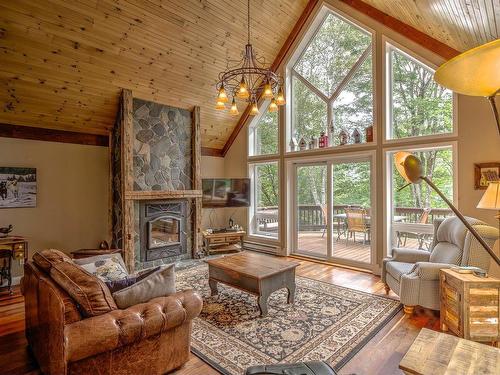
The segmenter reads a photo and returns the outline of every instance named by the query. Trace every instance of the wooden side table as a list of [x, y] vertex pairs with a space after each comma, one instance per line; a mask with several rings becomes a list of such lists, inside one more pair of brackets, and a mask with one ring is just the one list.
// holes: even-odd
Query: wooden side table
[[122, 255], [123, 258], [122, 250], [120, 249], [80, 249], [75, 251], [71, 252], [71, 257], [74, 259], [80, 259], [94, 256], [112, 254], [118, 253]]
[[500, 364], [500, 349], [471, 341], [455, 337], [451, 335], [433, 331], [423, 328], [401, 361], [399, 367], [405, 374], [420, 375], [468, 375], [472, 374], [491, 375], [497, 375]]
[[203, 237], [204, 251], [206, 256], [214, 253], [231, 252], [238, 252], [243, 250], [243, 240], [246, 233], [245, 231], [226, 232], [214, 233], [209, 233], [207, 230], [202, 232]]
[[[28, 242], [25, 238], [17, 236], [8, 236], [0, 239], [0, 289], [7, 289], [12, 295], [12, 276], [11, 271], [12, 263], [12, 259], [16, 259], [24, 263], [27, 261], [28, 253]], [[5, 278], [7, 281], [7, 287], [2, 286]]]
[[463, 274], [447, 269], [440, 269], [440, 298], [441, 302], [440, 317], [441, 329], [445, 331], [449, 330], [458, 336], [467, 339], [480, 342], [487, 342], [497, 346], [500, 339], [500, 280], [492, 277], [482, 278], [469, 274]]

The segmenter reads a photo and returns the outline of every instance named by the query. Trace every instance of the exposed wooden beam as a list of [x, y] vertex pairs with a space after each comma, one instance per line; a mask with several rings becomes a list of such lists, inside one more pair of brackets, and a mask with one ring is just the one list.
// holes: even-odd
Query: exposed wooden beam
[[339, 0], [342, 2], [398, 33], [427, 49], [448, 60], [461, 53], [460, 52], [409, 25], [360, 0]]
[[[319, 0], [310, 0], [297, 21], [273, 62], [271, 66], [271, 71], [276, 71], [287, 55], [291, 47], [300, 33], [306, 22]], [[250, 104], [245, 109], [228, 139], [225, 144], [222, 150], [222, 156], [225, 156], [241, 130], [244, 126], [249, 116], [250, 110]]]
[[[360, 0], [340, 0], [354, 9], [368, 16], [378, 22], [427, 49], [448, 60], [460, 54], [460, 52], [405, 23], [395, 18]], [[280, 66], [303, 27], [315, 6], [319, 0], [310, 0], [281, 49], [270, 68], [274, 71]], [[222, 150], [222, 156], [225, 156], [248, 119], [250, 111], [250, 106], [247, 106]]]
[[109, 145], [109, 137], [106, 135], [100, 135], [76, 132], [34, 127], [20, 125], [16, 125], [0, 123], [0, 137], [34, 140], [56, 142], [77, 144], [108, 147]]
[[220, 149], [206, 147], [202, 147], [201, 150], [202, 157], [203, 156], [208, 156], [219, 157], [223, 157], [222, 152], [224, 150]]

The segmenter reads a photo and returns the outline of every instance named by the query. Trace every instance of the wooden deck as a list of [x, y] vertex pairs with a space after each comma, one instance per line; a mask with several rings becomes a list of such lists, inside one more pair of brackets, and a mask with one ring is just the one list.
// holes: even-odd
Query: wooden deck
[[[333, 251], [333, 256], [338, 258], [347, 259], [358, 262], [366, 263], [370, 263], [371, 257], [371, 246], [369, 242], [363, 244], [363, 237], [362, 233], [357, 233], [355, 242], [353, 238], [349, 238], [346, 242], [346, 236], [342, 234], [338, 240], [336, 231], [334, 234]], [[312, 231], [310, 232], [300, 232], [299, 235], [298, 244], [299, 254], [320, 258], [326, 256], [327, 248], [327, 241], [326, 234], [322, 237], [322, 232], [316, 231]], [[418, 243], [416, 239], [408, 238], [406, 246], [408, 248], [418, 248]]]

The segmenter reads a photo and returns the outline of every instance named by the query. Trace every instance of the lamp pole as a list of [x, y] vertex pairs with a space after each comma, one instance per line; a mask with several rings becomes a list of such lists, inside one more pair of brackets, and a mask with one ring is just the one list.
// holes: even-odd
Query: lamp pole
[[495, 261], [500, 267], [500, 259], [482, 238], [479, 234], [466, 219], [458, 210], [453, 204], [437, 187], [428, 177], [424, 176], [420, 176], [420, 179], [424, 180], [428, 184], [447, 204], [450, 208], [472, 234]]

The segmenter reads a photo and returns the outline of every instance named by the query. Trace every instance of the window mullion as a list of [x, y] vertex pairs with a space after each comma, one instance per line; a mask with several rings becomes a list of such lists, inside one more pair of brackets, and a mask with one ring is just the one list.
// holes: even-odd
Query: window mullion
[[324, 102], [328, 102], [329, 100], [330, 99], [319, 90], [311, 83], [299, 73], [297, 71], [293, 70], [292, 69], [292, 74], [298, 79], [311, 91], [316, 95], [321, 98]]

